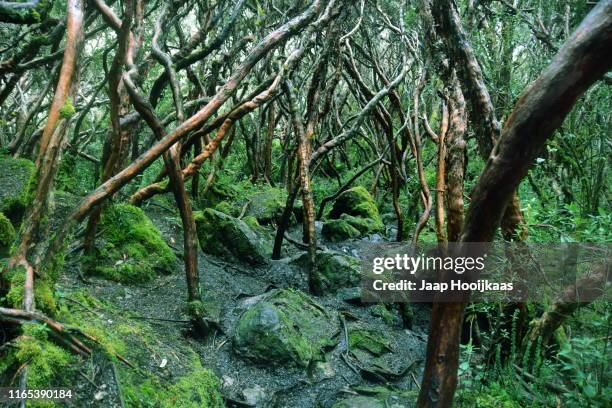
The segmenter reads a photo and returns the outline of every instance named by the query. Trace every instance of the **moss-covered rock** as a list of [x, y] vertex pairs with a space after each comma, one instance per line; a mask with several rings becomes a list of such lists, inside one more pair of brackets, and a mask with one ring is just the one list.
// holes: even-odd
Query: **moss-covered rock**
[[26, 159], [16, 159], [6, 156], [0, 156], [0, 212], [4, 213], [16, 227], [23, 217], [25, 211], [31, 200], [31, 192], [35, 182], [36, 168], [33, 162]]
[[229, 202], [225, 201], [221, 201], [213, 208], [216, 210], [225, 214], [232, 216], [236, 216], [238, 215], [236, 209], [236, 207], [233, 207]]
[[360, 237], [361, 235], [360, 231], [354, 227], [345, 220], [341, 219], [335, 219], [326, 221], [323, 225], [321, 233], [328, 241], [333, 242], [339, 242]]
[[0, 258], [5, 257], [9, 255], [10, 248], [15, 238], [15, 230], [9, 219], [0, 211]]
[[[361, 264], [358, 259], [335, 251], [317, 251], [316, 266], [313, 278], [313, 289], [317, 295], [335, 293], [342, 288], [359, 286], [361, 277]], [[303, 268], [308, 267], [308, 256], [305, 252], [296, 258], [293, 263]]]
[[306, 368], [311, 362], [321, 360], [326, 349], [335, 345], [335, 337], [338, 332], [338, 325], [329, 313], [307, 295], [297, 290], [275, 290], [263, 296], [259, 301], [244, 312], [237, 325], [234, 335], [234, 347], [239, 354], [260, 363], [287, 364]]
[[387, 352], [394, 351], [391, 347], [389, 339], [380, 333], [370, 330], [353, 328], [349, 332], [349, 344], [352, 351], [359, 349], [366, 351], [376, 356], [379, 356]]
[[323, 225], [322, 233], [325, 238], [332, 242], [339, 242], [344, 240], [357, 238], [375, 233], [383, 233], [385, 229], [376, 205], [372, 197], [364, 187], [355, 187], [342, 193], [335, 201], [332, 209], [329, 214], [329, 219]]
[[127, 204], [116, 204], [108, 207], [103, 211], [99, 226], [100, 237], [96, 241], [94, 253], [85, 257], [85, 261], [88, 271], [114, 281], [129, 283], [142, 283], [154, 279], [159, 273], [168, 274], [174, 272], [177, 266], [176, 257], [161, 235], [159, 231], [141, 209]]
[[264, 264], [271, 253], [271, 245], [267, 240], [256, 232], [244, 221], [212, 209], [206, 209], [203, 211], [194, 213], [200, 246], [204, 252], [219, 256], [231, 258], [235, 258], [240, 261], [248, 263], [252, 265]]
[[375, 386], [354, 386], [350, 389], [357, 395], [352, 395], [344, 398], [336, 402], [332, 408], [408, 408], [416, 406], [417, 392], [413, 390], [411, 391], [396, 389], [391, 387]]
[[340, 218], [341, 214], [346, 214], [363, 218], [369, 218], [382, 223], [378, 209], [374, 200], [368, 191], [363, 186], [358, 186], [345, 191], [335, 200], [330, 214], [330, 218], [335, 219]]
[[260, 224], [266, 225], [277, 221], [282, 214], [286, 201], [286, 192], [278, 188], [269, 188], [263, 191], [255, 193], [248, 198], [248, 206], [245, 214], [256, 218]]
[[215, 182], [202, 198], [202, 204], [206, 207], [210, 207], [214, 208], [218, 204], [224, 201], [229, 202], [233, 202], [239, 194], [236, 188], [235, 189], [232, 185], [219, 182]]

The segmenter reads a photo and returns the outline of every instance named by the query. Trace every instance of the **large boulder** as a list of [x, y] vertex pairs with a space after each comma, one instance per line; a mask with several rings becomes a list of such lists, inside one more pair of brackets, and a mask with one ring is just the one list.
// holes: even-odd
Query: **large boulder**
[[325, 350], [337, 344], [335, 338], [339, 331], [336, 319], [312, 299], [301, 291], [288, 289], [277, 289], [262, 296], [243, 313], [237, 324], [233, 339], [234, 348], [239, 354], [259, 363], [284, 364], [307, 368], [311, 362], [323, 359]]
[[341, 214], [346, 214], [363, 218], [369, 218], [378, 221], [382, 223], [378, 209], [374, 200], [368, 191], [363, 186], [358, 186], [345, 191], [336, 198], [329, 216], [333, 219], [340, 218]]
[[233, 217], [216, 210], [208, 208], [203, 211], [194, 213], [200, 246], [204, 252], [223, 257], [230, 258], [235, 258], [240, 261], [253, 265], [265, 264], [271, 252], [271, 244], [264, 237], [256, 232], [246, 223], [242, 220]]
[[0, 211], [0, 259], [9, 255], [10, 248], [15, 238], [15, 230], [9, 219]]
[[[344, 254], [336, 251], [317, 251], [316, 266], [313, 278], [313, 288], [316, 294], [332, 294], [343, 288], [359, 286], [361, 277], [361, 263], [359, 259]], [[296, 257], [293, 263], [305, 269], [308, 265], [308, 256], [306, 252]]]
[[159, 231], [141, 209], [127, 204], [117, 204], [104, 208], [99, 225], [100, 235], [97, 239], [94, 248], [94, 253], [85, 257], [86, 266], [89, 273], [100, 275], [111, 280], [128, 283], [141, 283], [149, 281], [156, 277], [158, 273], [169, 274], [175, 271], [177, 266], [176, 256], [163, 238]]
[[357, 238], [371, 234], [384, 232], [384, 225], [382, 221], [375, 202], [367, 190], [363, 187], [359, 186], [348, 190], [342, 193], [335, 201], [329, 215], [329, 219], [323, 224], [322, 233], [325, 238], [332, 242], [337, 242]]
[[35, 183], [36, 169], [34, 163], [26, 159], [16, 159], [6, 156], [0, 156], [0, 212], [4, 213], [6, 217], [10, 219], [14, 226], [19, 224], [31, 199], [31, 192]]

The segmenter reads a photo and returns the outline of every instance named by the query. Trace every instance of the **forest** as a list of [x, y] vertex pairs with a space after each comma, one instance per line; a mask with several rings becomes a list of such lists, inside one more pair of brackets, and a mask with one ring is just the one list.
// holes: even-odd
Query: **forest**
[[[0, 407], [196, 407], [445, 408], [612, 407], [611, 206], [612, 0], [0, 0]], [[436, 266], [426, 279], [471, 278], [479, 287], [429, 296], [372, 294], [372, 268], [421, 248], [455, 261], [449, 271]], [[483, 298], [485, 273], [457, 271], [459, 254], [479, 255], [486, 251], [499, 279], [514, 282], [508, 297]], [[390, 276], [383, 272], [374, 285], [389, 288]]]

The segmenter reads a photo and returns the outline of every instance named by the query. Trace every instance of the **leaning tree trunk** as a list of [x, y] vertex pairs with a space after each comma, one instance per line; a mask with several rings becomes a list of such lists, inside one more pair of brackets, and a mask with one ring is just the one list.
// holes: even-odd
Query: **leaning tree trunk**
[[[495, 146], [477, 183], [472, 192], [472, 198], [461, 239], [463, 243], [491, 241], [507, 206], [520, 182], [525, 176], [546, 142], [560, 126], [578, 98], [597, 80], [603, 76], [612, 66], [612, 54], [608, 52], [612, 45], [612, 0], [606, 0], [598, 3], [559, 51], [551, 63], [535, 81], [527, 88], [519, 99], [505, 125], [500, 139]], [[460, 303], [435, 303], [432, 315], [423, 382], [417, 403], [417, 407], [450, 407], [457, 383], [457, 374], [461, 325], [466, 298]]]

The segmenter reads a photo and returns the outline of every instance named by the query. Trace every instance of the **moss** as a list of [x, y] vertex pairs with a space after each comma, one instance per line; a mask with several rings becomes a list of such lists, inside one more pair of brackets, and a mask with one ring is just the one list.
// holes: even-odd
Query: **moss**
[[99, 275], [111, 280], [127, 283], [142, 283], [154, 279], [158, 273], [170, 274], [176, 269], [176, 257], [161, 235], [159, 231], [141, 209], [127, 204], [117, 204], [106, 208], [103, 212], [99, 226], [100, 236], [96, 244], [94, 254], [84, 257], [87, 268], [90, 273]]
[[31, 201], [32, 197], [32, 192], [35, 186], [36, 178], [36, 167], [32, 161], [25, 159], [15, 159], [5, 156], [0, 156], [0, 210], [6, 217], [10, 219], [14, 226], [17, 226], [21, 220], [27, 207]]
[[353, 395], [345, 398], [335, 403], [331, 408], [356, 408], [360, 407], [377, 408], [390, 408], [411, 407], [415, 405], [418, 394], [417, 390], [407, 390], [399, 389], [389, 386], [352, 386], [351, 389]]
[[373, 331], [359, 328], [352, 328], [349, 332], [349, 344], [352, 350], [357, 349], [361, 349], [367, 351], [375, 356], [379, 356], [387, 352], [391, 352], [392, 350], [389, 340], [383, 335]]
[[[26, 272], [22, 266], [18, 266], [7, 271], [7, 275], [9, 284], [9, 290], [6, 296], [6, 301], [8, 305], [14, 308], [23, 308], [24, 285]], [[34, 288], [34, 295], [36, 308], [51, 315], [55, 314], [56, 308], [56, 302], [53, 289], [53, 283], [45, 275], [43, 278], [37, 279]]]
[[206, 207], [214, 207], [218, 204], [223, 201], [232, 202], [238, 196], [238, 192], [235, 187], [230, 184], [224, 183], [217, 181], [212, 186], [206, 193], [202, 198], [202, 204]]
[[[335, 293], [341, 288], [352, 287], [359, 286], [361, 275], [361, 264], [358, 259], [344, 254], [340, 252], [330, 251], [322, 251], [317, 252], [316, 267], [313, 278], [313, 288], [316, 294], [324, 294]], [[304, 268], [308, 266], [308, 255], [305, 253], [298, 257], [293, 262]]]
[[15, 239], [15, 230], [9, 219], [0, 211], [0, 257], [4, 257], [9, 255], [11, 245]]
[[395, 318], [392, 312], [387, 309], [386, 305], [381, 303], [374, 306], [373, 306], [371, 311], [374, 316], [376, 316], [380, 317], [389, 325], [391, 325], [395, 323]]
[[235, 216], [235, 209], [226, 201], [221, 201], [215, 206], [215, 210], [231, 216]]
[[378, 209], [374, 200], [367, 190], [363, 186], [358, 186], [343, 192], [335, 201], [329, 216], [334, 219], [339, 218], [342, 214], [346, 214], [359, 217], [372, 219], [381, 223], [380, 216]]
[[271, 292], [255, 305], [248, 309], [241, 317], [237, 325], [234, 337], [234, 346], [239, 353], [258, 362], [276, 364], [285, 364], [306, 367], [313, 361], [321, 360], [324, 355], [324, 350], [335, 344], [334, 336], [338, 332], [337, 326], [324, 309], [307, 295], [297, 290], [277, 290]]
[[284, 190], [277, 188], [268, 188], [263, 191], [260, 191], [248, 197], [248, 204], [246, 212], [246, 216], [253, 216], [257, 219], [259, 223], [265, 225], [276, 222], [282, 214], [286, 201], [286, 193]]
[[[26, 363], [28, 368], [28, 389], [45, 389], [57, 387], [65, 388], [67, 384], [71, 384], [76, 372], [76, 363], [80, 360], [77, 356], [49, 340], [47, 326], [36, 323], [28, 323], [21, 325], [22, 334], [12, 342], [12, 347], [0, 359], [0, 384], [9, 385], [16, 371]], [[56, 406], [53, 401], [37, 400], [27, 405], [34, 407], [52, 407]]]
[[342, 214], [340, 219], [346, 222], [351, 226], [357, 230], [358, 230], [360, 234], [365, 235], [375, 233], [380, 233], [384, 232], [384, 226], [380, 218], [366, 218], [358, 217], [346, 214]]
[[140, 382], [135, 382], [133, 376], [129, 376], [127, 386], [124, 386], [123, 392], [127, 404], [131, 406], [165, 408], [183, 407], [188, 408], [219, 408], [224, 407], [223, 399], [220, 391], [220, 383], [217, 377], [209, 370], [202, 367], [196, 356], [191, 361], [192, 367], [188, 373], [180, 377], [173, 383], [169, 385], [160, 381], [158, 377], [150, 377]]
[[203, 211], [194, 213], [199, 241], [201, 247], [204, 252], [219, 256], [231, 258], [254, 265], [265, 264], [268, 256], [271, 252], [271, 245], [265, 237], [255, 232], [242, 220], [237, 219], [215, 210], [211, 209], [206, 209]]
[[361, 235], [360, 231], [355, 228], [346, 221], [341, 219], [337, 219], [333, 220], [329, 220], [324, 223], [322, 229], [322, 234], [328, 241], [333, 242], [339, 242], [360, 237]]
[[60, 117], [64, 119], [68, 119], [73, 116], [76, 112], [75, 108], [70, 98], [67, 98], [64, 104], [59, 110]]

